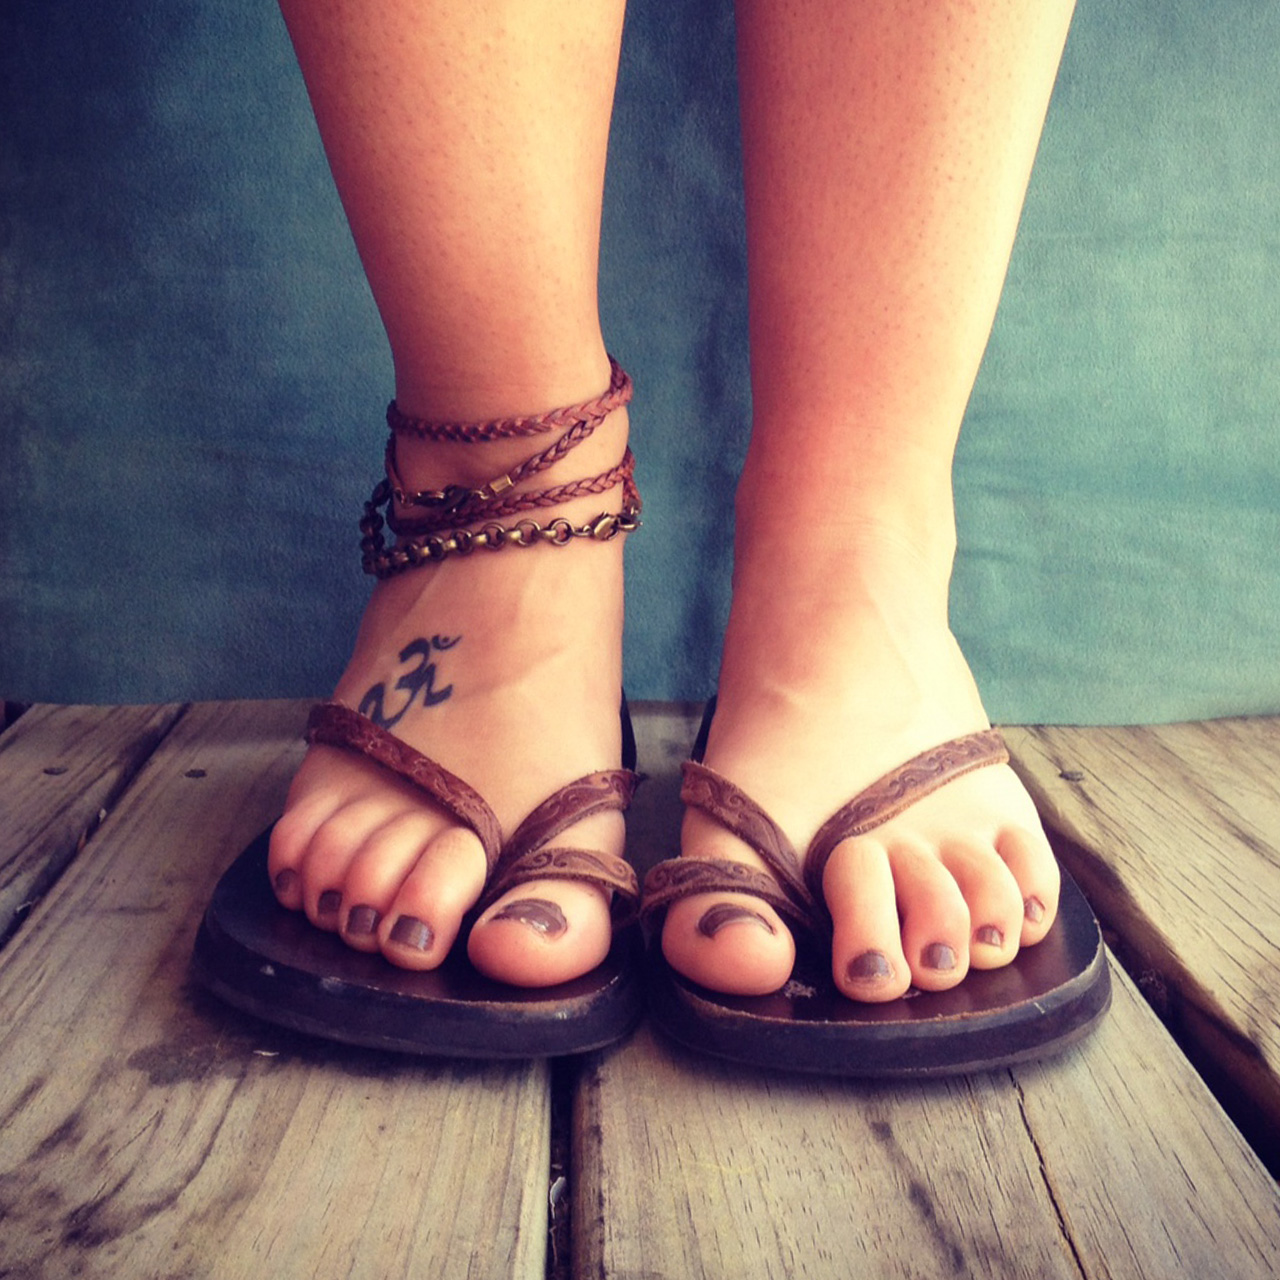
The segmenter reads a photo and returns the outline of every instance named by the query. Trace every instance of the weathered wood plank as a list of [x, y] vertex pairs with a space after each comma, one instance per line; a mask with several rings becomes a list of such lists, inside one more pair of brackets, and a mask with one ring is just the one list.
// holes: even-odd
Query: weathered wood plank
[[549, 1095], [546, 1068], [539, 1064], [456, 1066], [326, 1046], [244, 1019], [188, 986], [186, 964], [201, 909], [221, 869], [277, 811], [300, 750], [303, 703], [197, 705], [181, 720], [86, 847], [0, 957], [0, 1130], [0, 1272], [31, 1277], [336, 1275], [374, 1278], [415, 1275], [541, 1277], [545, 1252]]
[[[579, 1084], [575, 1113], [575, 1267], [580, 1276], [920, 1277], [947, 1274], [1022, 1277], [1167, 1277], [1173, 1275], [1280, 1276], [1280, 1193], [1127, 978], [1118, 973], [1114, 1009], [1095, 1037], [1065, 1057], [1049, 1063], [952, 1081], [906, 1084], [812, 1079], [749, 1071], [695, 1057], [644, 1030], [625, 1047], [594, 1057]], [[667, 731], [639, 716], [643, 763], [653, 773], [645, 838], [673, 847], [678, 816]]]
[[1090, 729], [1044, 728], [1014, 730], [1007, 734], [1016, 762], [1050, 827], [1067, 838], [1062, 852], [1124, 957], [1180, 1040], [1210, 1077], [1273, 1169], [1280, 1167], [1280, 784], [1280, 719], [1246, 719], [1151, 727]]
[[577, 1274], [584, 1277], [744, 1275], [755, 1277], [893, 1278], [953, 1275], [1007, 1277], [1130, 1277], [1153, 1280], [1185, 1275], [1280, 1276], [1280, 1193], [1125, 977], [1119, 977], [1112, 1014], [1093, 1039], [1058, 1062], [950, 1081], [895, 1086], [876, 1082], [825, 1081], [742, 1070], [695, 1057], [644, 1030], [623, 1049], [599, 1055], [580, 1083], [575, 1126], [575, 1254]]
[[7, 937], [23, 915], [59, 875], [183, 711], [182, 704], [131, 707], [33, 706], [0, 737], [0, 941]]

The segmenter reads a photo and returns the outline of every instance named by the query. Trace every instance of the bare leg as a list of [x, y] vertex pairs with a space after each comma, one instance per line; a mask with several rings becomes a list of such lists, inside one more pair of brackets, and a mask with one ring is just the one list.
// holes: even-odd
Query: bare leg
[[[823, 820], [862, 787], [917, 752], [987, 724], [976, 689], [947, 624], [947, 596], [955, 542], [950, 468], [960, 423], [990, 330], [1071, 9], [1071, 0], [999, 0], [979, 6], [941, 0], [738, 0], [748, 223], [754, 428], [739, 495], [734, 595], [708, 763], [758, 799], [802, 850]], [[826, 870], [825, 893], [835, 921], [833, 977], [846, 994], [865, 1001], [894, 998], [909, 986], [941, 990], [960, 981], [970, 966], [996, 967], [1045, 935], [1057, 905], [1057, 872], [1031, 802], [1009, 769], [997, 766], [960, 778], [869, 836], [838, 847]], [[676, 968], [714, 988], [764, 992], [785, 982], [794, 955], [791, 937], [771, 909], [743, 898], [752, 912], [707, 937], [696, 925], [714, 899], [704, 894], [670, 910], [663, 945]], [[745, 847], [692, 812], [683, 831], [686, 856], [753, 858]]]
[[[580, 0], [283, 0], [284, 11], [353, 233], [391, 343], [399, 408], [414, 417], [478, 420], [534, 413], [582, 401], [606, 389], [610, 373], [597, 317], [596, 276], [605, 154], [622, 21], [622, 4]], [[354, 708], [379, 684], [398, 711], [406, 645], [438, 636], [457, 643], [434, 652], [436, 696], [412, 703], [393, 732], [471, 783], [492, 805], [507, 832], [549, 793], [578, 775], [618, 765], [622, 567], [619, 541], [507, 550], [414, 570], [376, 586], [336, 696]], [[371, 765], [333, 748], [314, 747], [303, 762], [272, 844], [270, 866], [281, 901], [363, 950], [378, 950], [405, 967], [434, 968], [447, 953], [482, 885], [484, 864], [478, 840]], [[494, 905], [470, 934], [476, 965], [500, 979], [539, 986], [594, 968], [609, 945], [605, 895], [583, 885], [541, 881], [508, 896], [554, 903], [566, 928]], [[400, 442], [400, 471], [411, 489], [484, 482], [533, 451], [526, 439], [473, 445]], [[626, 411], [620, 411], [532, 488], [597, 474], [617, 463], [626, 442]], [[610, 812], [575, 826], [573, 844], [621, 853], [622, 818]], [[593, 496], [543, 515], [589, 519], [605, 505]], [[381, 445], [371, 420], [371, 459]]]

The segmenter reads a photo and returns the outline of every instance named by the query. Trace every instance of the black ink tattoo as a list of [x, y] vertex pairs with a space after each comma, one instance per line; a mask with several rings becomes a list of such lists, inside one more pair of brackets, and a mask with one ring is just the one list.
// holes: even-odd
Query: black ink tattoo
[[382, 728], [389, 731], [403, 718], [420, 694], [423, 708], [437, 705], [447, 700], [453, 691], [452, 683], [438, 690], [435, 686], [437, 667], [430, 655], [449, 651], [461, 640], [461, 636], [448, 637], [435, 635], [431, 639], [419, 638], [407, 645], [399, 654], [400, 663], [407, 663], [416, 657], [420, 660], [416, 668], [400, 676], [393, 687], [407, 695], [397, 714], [388, 715], [385, 704], [386, 696], [386, 684], [381, 682], [369, 687], [357, 710]]

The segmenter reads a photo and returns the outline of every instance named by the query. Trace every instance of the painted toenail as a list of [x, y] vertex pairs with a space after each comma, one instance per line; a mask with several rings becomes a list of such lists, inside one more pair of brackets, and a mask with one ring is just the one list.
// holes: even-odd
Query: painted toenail
[[427, 923], [417, 918], [402, 915], [397, 919], [390, 932], [390, 941], [421, 951], [428, 950], [433, 940], [433, 932]]
[[1033, 924], [1042, 922], [1045, 912], [1044, 906], [1037, 897], [1028, 897], [1024, 902], [1024, 914], [1026, 919]]
[[334, 890], [328, 890], [321, 893], [317, 902], [317, 913], [321, 915], [335, 915], [341, 906], [342, 898], [341, 892]]
[[850, 961], [846, 971], [850, 980], [856, 982], [884, 979], [892, 976], [892, 968], [886, 956], [879, 951], [869, 950]]
[[347, 919], [346, 932], [353, 936], [366, 936], [374, 933], [380, 920], [380, 913], [371, 906], [362, 904], [352, 908]]
[[525, 924], [541, 935], [548, 937], [555, 937], [566, 932], [568, 925], [566, 918], [559, 905], [552, 901], [538, 898], [514, 900], [492, 917], [492, 921], [511, 920]]
[[714, 937], [720, 930], [728, 925], [742, 921], [750, 921], [764, 928], [771, 936], [776, 933], [770, 922], [757, 912], [740, 905], [723, 903], [711, 907], [701, 917], [697, 926], [698, 932], [708, 938]]
[[975, 940], [981, 944], [997, 948], [1003, 947], [1004, 941], [1004, 935], [1000, 929], [989, 924], [978, 929], [975, 934]]
[[957, 956], [955, 950], [945, 943], [933, 943], [925, 947], [921, 954], [921, 961], [924, 967], [940, 972], [947, 972], [955, 969], [957, 962]]
[[292, 869], [286, 868], [277, 874], [274, 881], [276, 892], [282, 896], [288, 896], [292, 893], [299, 881], [298, 873]]

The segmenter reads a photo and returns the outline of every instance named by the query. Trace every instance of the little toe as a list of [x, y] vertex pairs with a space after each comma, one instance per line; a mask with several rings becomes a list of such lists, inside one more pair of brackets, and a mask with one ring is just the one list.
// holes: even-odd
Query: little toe
[[887, 850], [896, 888], [901, 922], [903, 950], [910, 966], [914, 985], [925, 991], [947, 990], [958, 984], [968, 972], [970, 961], [971, 916], [958, 883], [932, 850], [913, 843], [898, 843]]
[[795, 961], [795, 945], [791, 933], [770, 905], [749, 895], [704, 893], [671, 904], [662, 930], [662, 947], [665, 958], [682, 975], [712, 990], [733, 995], [765, 995], [778, 990], [789, 980]]
[[479, 897], [485, 878], [486, 864], [482, 846], [474, 831], [450, 826], [430, 840], [417, 856], [376, 925], [379, 947], [388, 961], [400, 967], [418, 970], [434, 969], [445, 959], [456, 940], [463, 917]]
[[597, 967], [608, 953], [612, 935], [608, 896], [603, 890], [587, 884], [563, 880], [543, 880], [515, 886], [486, 909], [472, 929], [468, 942], [468, 956], [477, 970], [495, 980], [522, 987], [544, 987], [571, 980]]
[[1009, 827], [1002, 831], [996, 840], [996, 849], [1017, 884], [1022, 906], [1020, 915], [1021, 945], [1028, 946], [1040, 942], [1048, 932], [1056, 917], [1060, 894], [1061, 872], [1043, 830], [1032, 831], [1021, 827]]
[[874, 839], [853, 839], [838, 845], [828, 860], [823, 877], [824, 897], [833, 922], [832, 975], [837, 988], [849, 998], [864, 1002], [883, 1002], [903, 996], [911, 984], [911, 971], [902, 948], [894, 879], [885, 848]]

